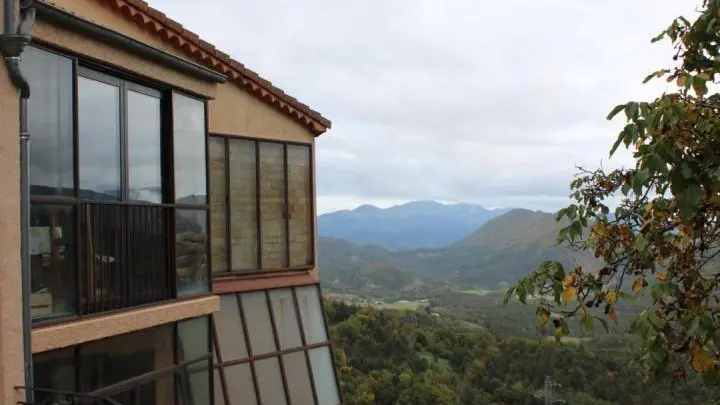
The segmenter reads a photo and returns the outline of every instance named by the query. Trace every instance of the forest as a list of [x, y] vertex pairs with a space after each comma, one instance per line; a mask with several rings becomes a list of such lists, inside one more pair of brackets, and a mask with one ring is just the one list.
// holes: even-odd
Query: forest
[[689, 405], [720, 404], [720, 388], [705, 385], [701, 380], [692, 379], [679, 383], [649, 379], [632, 360], [639, 348], [628, 334], [610, 334], [585, 342], [559, 344], [551, 340], [507, 336], [500, 338], [486, 328], [471, 328], [458, 324], [455, 319], [422, 311], [381, 310], [370, 307], [358, 307], [334, 300], [327, 299], [325, 303], [345, 405], [532, 405], [545, 403], [543, 388], [545, 377], [551, 377], [553, 384], [553, 403], [573, 405], [611, 405], [620, 404]]

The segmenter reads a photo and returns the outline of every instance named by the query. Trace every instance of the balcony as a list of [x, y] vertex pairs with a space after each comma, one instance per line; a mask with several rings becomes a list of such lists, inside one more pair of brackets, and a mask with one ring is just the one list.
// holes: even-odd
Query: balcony
[[180, 297], [208, 293], [208, 281], [206, 217], [205, 211], [176, 208], [170, 205], [114, 201], [94, 201], [76, 200], [63, 202], [34, 203], [32, 208], [31, 245], [31, 263], [33, 280], [32, 313], [35, 322], [45, 322], [65, 318], [90, 315], [168, 301]]
[[174, 298], [175, 271], [171, 271], [170, 242], [169, 238], [172, 209], [156, 205], [137, 205], [93, 202], [79, 204], [79, 250], [80, 266], [79, 301], [78, 314], [83, 315], [109, 311], [164, 301]]

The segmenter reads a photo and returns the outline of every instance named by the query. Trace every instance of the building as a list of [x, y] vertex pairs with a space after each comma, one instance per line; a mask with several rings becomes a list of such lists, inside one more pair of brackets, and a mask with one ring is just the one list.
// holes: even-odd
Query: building
[[[317, 277], [314, 153], [315, 138], [331, 127], [329, 121], [141, 0], [3, 0], [0, 11], [4, 18], [0, 44], [6, 64], [0, 73], [0, 218], [0, 403], [163, 405], [338, 405], [341, 401]], [[29, 150], [23, 137], [30, 133]]]

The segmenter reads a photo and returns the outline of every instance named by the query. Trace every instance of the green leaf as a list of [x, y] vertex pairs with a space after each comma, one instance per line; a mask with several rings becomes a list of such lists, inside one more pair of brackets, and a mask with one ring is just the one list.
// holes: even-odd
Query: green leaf
[[628, 120], [635, 119], [637, 115], [638, 109], [638, 103], [634, 102], [628, 102], [625, 107], [625, 113]]
[[659, 34], [651, 39], [651, 43], [653, 43], [657, 42], [661, 40], [665, 37], [666, 33], [666, 31], [664, 31]]
[[619, 113], [625, 109], [625, 105], [617, 105], [617, 106], [613, 108], [613, 109], [608, 115], [606, 118], [607, 120], [611, 120]]
[[509, 301], [516, 289], [515, 287], [511, 287], [513, 288], [508, 289], [505, 294], [503, 300], [503, 307], [505, 307], [507, 306]]
[[584, 314], [584, 315], [581, 320], [581, 324], [583, 328], [583, 330], [587, 333], [591, 332], [593, 329], [593, 318], [592, 316], [588, 314]]
[[692, 181], [688, 183], [677, 193], [673, 191], [676, 199], [678, 208], [683, 219], [687, 221], [694, 219], [698, 212], [701, 201], [701, 195], [702, 191], [701, 186], [697, 181]]
[[706, 81], [701, 78], [696, 76], [697, 77], [694, 77], [692, 81], [692, 85], [693, 89], [698, 97], [702, 96], [706, 94], [708, 90]]
[[598, 320], [604, 328], [607, 334], [608, 332], [609, 334], [609, 327], [607, 321], [601, 317], [595, 316], [594, 318]]
[[636, 239], [636, 250], [643, 253], [649, 244], [649, 241], [642, 235], [638, 235]]
[[642, 193], [642, 189], [647, 185], [648, 181], [651, 177], [651, 173], [646, 167], [635, 172], [633, 179], [633, 190], [636, 195], [640, 196]]

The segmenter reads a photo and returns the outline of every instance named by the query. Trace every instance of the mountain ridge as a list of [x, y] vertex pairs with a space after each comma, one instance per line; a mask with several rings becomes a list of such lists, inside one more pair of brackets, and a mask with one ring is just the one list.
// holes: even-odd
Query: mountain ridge
[[342, 210], [323, 214], [318, 217], [318, 232], [321, 237], [339, 238], [359, 245], [375, 244], [396, 251], [420, 248], [437, 248], [444, 247], [458, 241], [475, 230], [488, 220], [503, 214], [512, 209], [487, 209], [479, 205], [465, 204], [445, 204], [429, 200], [420, 200], [385, 208], [381, 208], [367, 204], [358, 207], [352, 210]]

